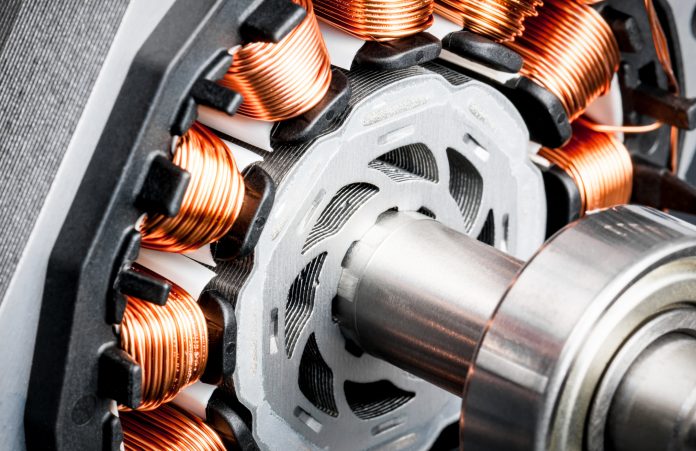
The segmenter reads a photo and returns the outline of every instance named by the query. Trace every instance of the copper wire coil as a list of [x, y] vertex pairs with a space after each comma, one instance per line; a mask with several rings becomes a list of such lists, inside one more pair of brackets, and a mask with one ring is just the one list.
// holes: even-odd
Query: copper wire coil
[[169, 450], [214, 451], [224, 451], [225, 447], [219, 435], [209, 426], [197, 417], [172, 404], [165, 404], [154, 410], [148, 411], [141, 411], [123, 412], [120, 416], [124, 437], [124, 446], [126, 450], [146, 450], [150, 451]]
[[314, 5], [318, 18], [362, 40], [387, 41], [412, 35], [425, 30], [431, 26], [433, 21], [434, 0], [314, 0]]
[[528, 18], [525, 22], [525, 31], [522, 36], [507, 45], [522, 55], [524, 63], [521, 73], [546, 88], [558, 97], [571, 120], [578, 118], [591, 102], [609, 90], [612, 77], [618, 68], [620, 57], [618, 46], [609, 25], [593, 8], [570, 0], [546, 0], [543, 7], [539, 8], [538, 16]]
[[191, 174], [191, 179], [178, 214], [174, 217], [156, 215], [146, 218], [141, 227], [142, 245], [147, 248], [171, 252], [182, 252], [196, 249], [206, 244], [217, 241], [228, 233], [236, 220], [242, 205], [245, 191], [244, 180], [238, 169], [234, 157], [224, 143], [212, 132], [197, 122], [179, 141], [173, 157], [173, 162]]
[[562, 169], [573, 179], [579, 190], [581, 202], [581, 216], [590, 211], [627, 203], [630, 198], [632, 188], [633, 172], [632, 160], [628, 151], [624, 145], [610, 134], [594, 131], [578, 123], [573, 123], [573, 136], [567, 145], [559, 149], [542, 148], [538, 154]]
[[543, 4], [543, 0], [437, 0], [435, 10], [439, 14], [466, 29], [498, 42], [506, 42], [511, 41], [522, 34], [525, 28], [524, 22], [527, 17], [538, 15], [537, 8]]
[[[120, 330], [120, 346], [140, 365], [142, 372], [142, 403], [136, 410], [150, 410], [173, 399], [181, 389], [197, 381], [202, 375], [206, 365], [208, 353], [208, 332], [206, 320], [196, 301], [185, 290], [170, 281], [171, 289], [166, 305], [159, 306], [127, 295], [127, 304]], [[151, 271], [136, 265], [135, 270], [157, 276]]]
[[325, 96], [331, 81], [331, 69], [329, 56], [317, 23], [310, 0], [293, 0], [308, 11], [306, 16], [298, 26], [278, 43], [252, 43], [239, 48], [234, 54], [234, 60], [227, 73], [220, 83], [242, 94], [244, 100], [237, 113], [251, 118], [267, 121], [276, 121], [288, 119], [300, 115], [315, 106]]

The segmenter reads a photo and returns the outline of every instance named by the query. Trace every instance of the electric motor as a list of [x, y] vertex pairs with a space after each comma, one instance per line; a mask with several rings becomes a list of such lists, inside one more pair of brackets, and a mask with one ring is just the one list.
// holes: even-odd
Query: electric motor
[[4, 119], [0, 157], [0, 381], [0, 449], [192, 449], [589, 450], [675, 450], [695, 448], [696, 350], [696, 164], [696, 70], [690, 57], [696, 45], [694, 4], [672, 0], [477, 0], [170, 0], [129, 2], [5, 2], [0, 7], [0, 106]]

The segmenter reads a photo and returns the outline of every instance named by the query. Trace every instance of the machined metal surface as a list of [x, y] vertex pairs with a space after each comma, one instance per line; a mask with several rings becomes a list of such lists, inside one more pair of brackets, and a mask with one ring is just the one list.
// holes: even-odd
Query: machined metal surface
[[334, 312], [343, 333], [368, 352], [463, 397], [460, 433], [463, 449], [559, 450], [576, 449], [603, 450], [692, 449], [696, 440], [696, 228], [657, 211], [639, 207], [616, 207], [575, 222], [553, 237], [526, 265], [427, 218], [410, 213], [388, 212], [347, 254]]
[[696, 449], [696, 357], [696, 337], [683, 333], [672, 333], [659, 339], [644, 350], [625, 375], [622, 382], [614, 396], [610, 413], [608, 432], [609, 448], [618, 451], [646, 451], [660, 449], [689, 451]]
[[240, 400], [253, 412], [255, 437], [263, 448], [278, 449], [316, 448], [357, 449], [388, 447], [392, 449], [426, 449], [444, 426], [457, 419], [460, 402], [456, 397], [379, 359], [350, 348], [332, 318], [332, 301], [338, 289], [342, 261], [352, 243], [360, 239], [386, 210], [420, 211], [453, 229], [491, 244], [525, 259], [544, 241], [545, 205], [541, 175], [527, 157], [528, 134], [515, 108], [500, 94], [487, 86], [441, 68], [442, 75], [416, 66], [407, 70], [378, 73], [352, 70], [349, 75], [353, 92], [349, 109], [332, 132], [306, 145], [277, 147], [261, 164], [277, 183], [276, 203], [252, 259], [219, 267], [215, 285], [236, 300], [239, 357], [233, 383]]
[[[674, 426], [681, 422], [693, 421], [678, 413], [688, 413], [689, 409], [681, 411], [681, 407], [695, 401], [685, 393], [694, 382], [688, 379], [695, 373], [692, 369], [693, 364], [675, 361], [676, 370], [662, 363], [656, 366], [640, 364], [640, 368], [655, 371], [668, 380], [653, 386], [644, 386], [649, 390], [642, 394], [629, 389], [636, 386], [636, 377], [643, 379], [643, 372], [632, 367], [640, 361], [658, 361], [666, 356], [657, 356], [657, 360], [646, 356], [659, 354], [663, 348], [660, 342], [672, 342], [674, 337], [686, 337], [696, 329], [696, 309], [684, 305], [658, 314], [639, 328], [621, 347], [604, 373], [601, 383], [594, 396], [587, 426], [587, 447], [593, 451], [602, 451], [606, 449], [631, 449], [625, 446], [653, 446], [657, 439], [661, 446], [670, 449], [668, 445], [679, 440], [683, 428]], [[636, 428], [637, 422], [626, 414], [631, 412], [637, 419], [647, 419], [653, 411], [660, 421]], [[678, 411], [669, 415], [669, 409], [675, 410], [675, 402], [680, 403]], [[677, 292], [673, 298], [678, 300], [684, 294]], [[648, 403], [635, 402], [639, 398]], [[624, 440], [625, 445], [621, 445], [617, 440]], [[623, 394], [618, 394], [621, 385]], [[687, 266], [681, 270], [691, 270]]]
[[[619, 207], [588, 217], [568, 228], [545, 244], [519, 274], [491, 321], [476, 358], [476, 368], [468, 382], [463, 403], [461, 436], [464, 449], [560, 450], [584, 448], [584, 440], [594, 440], [585, 434], [593, 397], [601, 382], [603, 373], [624, 343], [635, 334], [650, 331], [642, 327], [656, 317], [676, 309], [686, 308], [692, 313], [696, 298], [696, 232], [693, 227], [658, 211], [639, 207]], [[667, 331], [673, 327], [675, 316], [666, 320]], [[604, 422], [607, 418], [592, 418], [593, 423]]]
[[434, 220], [416, 213], [386, 212], [369, 232], [351, 248], [345, 260], [334, 311], [342, 330], [371, 354], [384, 359], [460, 397], [478, 344], [486, 325], [522, 263], [498, 250], [446, 227]]

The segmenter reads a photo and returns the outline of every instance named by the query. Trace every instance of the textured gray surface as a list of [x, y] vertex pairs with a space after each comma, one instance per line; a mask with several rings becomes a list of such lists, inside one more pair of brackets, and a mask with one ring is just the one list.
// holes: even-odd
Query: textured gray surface
[[[50, 30], [41, 24], [50, 23], [56, 35], [49, 50], [33, 49], [38, 39], [29, 37], [32, 28], [25, 24], [26, 54], [48, 58], [52, 52], [58, 52], [61, 58], [53, 57], [52, 78], [64, 72], [76, 78], [79, 64], [94, 64], [89, 74], [79, 74], [82, 84], [76, 84], [74, 78], [68, 85], [76, 88], [76, 92], [60, 91], [52, 86], [51, 78], [28, 80], [13, 76], [11, 81], [0, 71], [0, 91], [4, 94], [6, 87], [25, 86], [26, 99], [39, 99], [35, 93], [47, 91], [51, 109], [45, 101], [42, 109], [30, 102], [23, 105], [25, 109], [14, 125], [1, 128], [0, 135], [11, 129], [18, 136], [23, 133], [32, 138], [32, 146], [43, 145], [35, 150], [30, 148], [29, 155], [51, 152], [53, 166], [44, 165], [39, 173], [44, 191], [26, 188], [36, 180], [28, 179], [33, 159], [25, 158], [26, 145], [2, 146], [1, 162], [7, 151], [24, 162], [24, 166], [13, 164], [25, 170], [23, 175], [10, 173], [11, 167], [0, 166], [0, 204], [5, 208], [6, 190], [9, 183], [15, 183], [33, 195], [32, 214], [23, 219], [22, 240], [17, 241], [15, 261], [0, 264], [1, 268], [15, 267], [14, 271], [2, 286], [4, 301], [0, 305], [0, 410], [0, 450], [20, 450], [24, 448], [23, 415], [48, 258], [130, 65], [136, 53], [172, 4], [174, 0], [122, 0], [118, 0], [121, 10], [115, 11], [116, 1], [101, 7], [112, 15], [113, 24], [104, 23], [105, 18], [89, 17], [100, 14], [100, 3], [83, 4], [82, 8], [90, 8], [90, 14], [72, 14], [70, 7], [55, 2], [49, 10], [37, 3], [17, 17], [17, 25], [22, 20], [36, 21], [36, 30]], [[104, 39], [99, 50], [83, 43], [79, 50], [94, 56], [91, 62], [81, 61], [87, 56], [70, 49], [60, 50], [77, 36], [85, 35], [93, 41]], [[80, 110], [62, 108], [68, 100], [77, 100], [82, 106]], [[0, 1], [0, 27], [5, 26], [6, 4]], [[21, 216], [29, 210], [29, 199], [23, 199], [23, 211], [12, 216]], [[70, 131], [62, 116], [70, 113]], [[5, 112], [7, 99], [0, 100], [0, 108]], [[0, 211], [0, 221], [6, 221], [7, 213]], [[0, 53], [4, 68], [9, 58]], [[63, 67], [56, 66], [58, 61], [67, 61]], [[13, 43], [19, 49], [20, 40]], [[27, 66], [23, 73], [31, 73]]]
[[2, 122], [0, 137], [0, 259], [0, 300], [2, 299], [66, 150], [71, 139], [108, 50], [128, 4], [128, 0], [97, 1], [45, 1], [26, 2], [8, 1], [0, 5], [0, 43], [2, 50], [0, 57], [0, 115]]

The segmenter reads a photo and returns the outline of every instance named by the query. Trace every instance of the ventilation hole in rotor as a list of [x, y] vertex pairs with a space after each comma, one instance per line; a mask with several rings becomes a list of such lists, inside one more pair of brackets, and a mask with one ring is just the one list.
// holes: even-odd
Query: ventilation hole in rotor
[[425, 207], [421, 207], [416, 211], [421, 214], [429, 217], [433, 219], [436, 219], [436, 215], [430, 210]]
[[493, 246], [495, 243], [495, 228], [493, 211], [489, 209], [485, 222], [479, 235], [477, 238], [477, 240], [489, 245]]
[[293, 282], [289, 290], [286, 303], [285, 314], [285, 348], [288, 358], [291, 358], [297, 341], [311, 314], [314, 306], [314, 301], [316, 290], [319, 284], [319, 276], [327, 253], [322, 253], [307, 264]]
[[[407, 417], [402, 415], [395, 418], [391, 418], [371, 428], [371, 433], [375, 436], [392, 430], [400, 426], [406, 422]], [[432, 447], [429, 449], [435, 450], [444, 448]], [[454, 446], [448, 449], [456, 449]]]
[[449, 162], [450, 172], [449, 191], [452, 196], [458, 205], [464, 221], [464, 229], [468, 232], [473, 225], [477, 215], [480, 206], [483, 190], [483, 182], [482, 178], [476, 169], [467, 159], [454, 149], [448, 148], [447, 153]]
[[509, 216], [510, 215], [506, 214], [503, 216], [502, 223], [503, 231], [500, 249], [506, 252], [507, 252], [508, 248], [509, 232]]
[[303, 247], [302, 254], [321, 241], [337, 233], [356, 211], [373, 196], [380, 190], [374, 185], [363, 183], [354, 183], [343, 187], [339, 190], [322, 212], [310, 232]]
[[396, 182], [402, 182], [425, 179], [434, 182], [438, 182], [438, 170], [437, 163], [434, 156], [428, 147], [423, 144], [419, 143], [401, 147], [386, 153], [369, 163], [369, 167], [380, 171]]
[[482, 147], [479, 143], [474, 137], [467, 133], [463, 135], [463, 141], [464, 143], [473, 147]]
[[304, 395], [316, 408], [329, 415], [335, 417], [339, 416], [334, 396], [333, 383], [333, 374], [331, 370], [324, 360], [319, 351], [314, 333], [309, 338], [302, 355], [299, 368], [299, 374], [298, 383], [300, 390]]
[[351, 409], [356, 416], [361, 419], [366, 420], [378, 417], [386, 414], [395, 410], [414, 398], [415, 393], [400, 389], [386, 379], [374, 382], [366, 383], [360, 383], [349, 381], [344, 382], [344, 390], [347, 401]]
[[294, 410], [294, 415], [308, 427], [316, 433], [320, 433], [323, 425], [310, 414], [300, 407], [298, 405]]
[[278, 352], [278, 309], [274, 308], [271, 312], [271, 326], [270, 347], [270, 351], [272, 355]]

